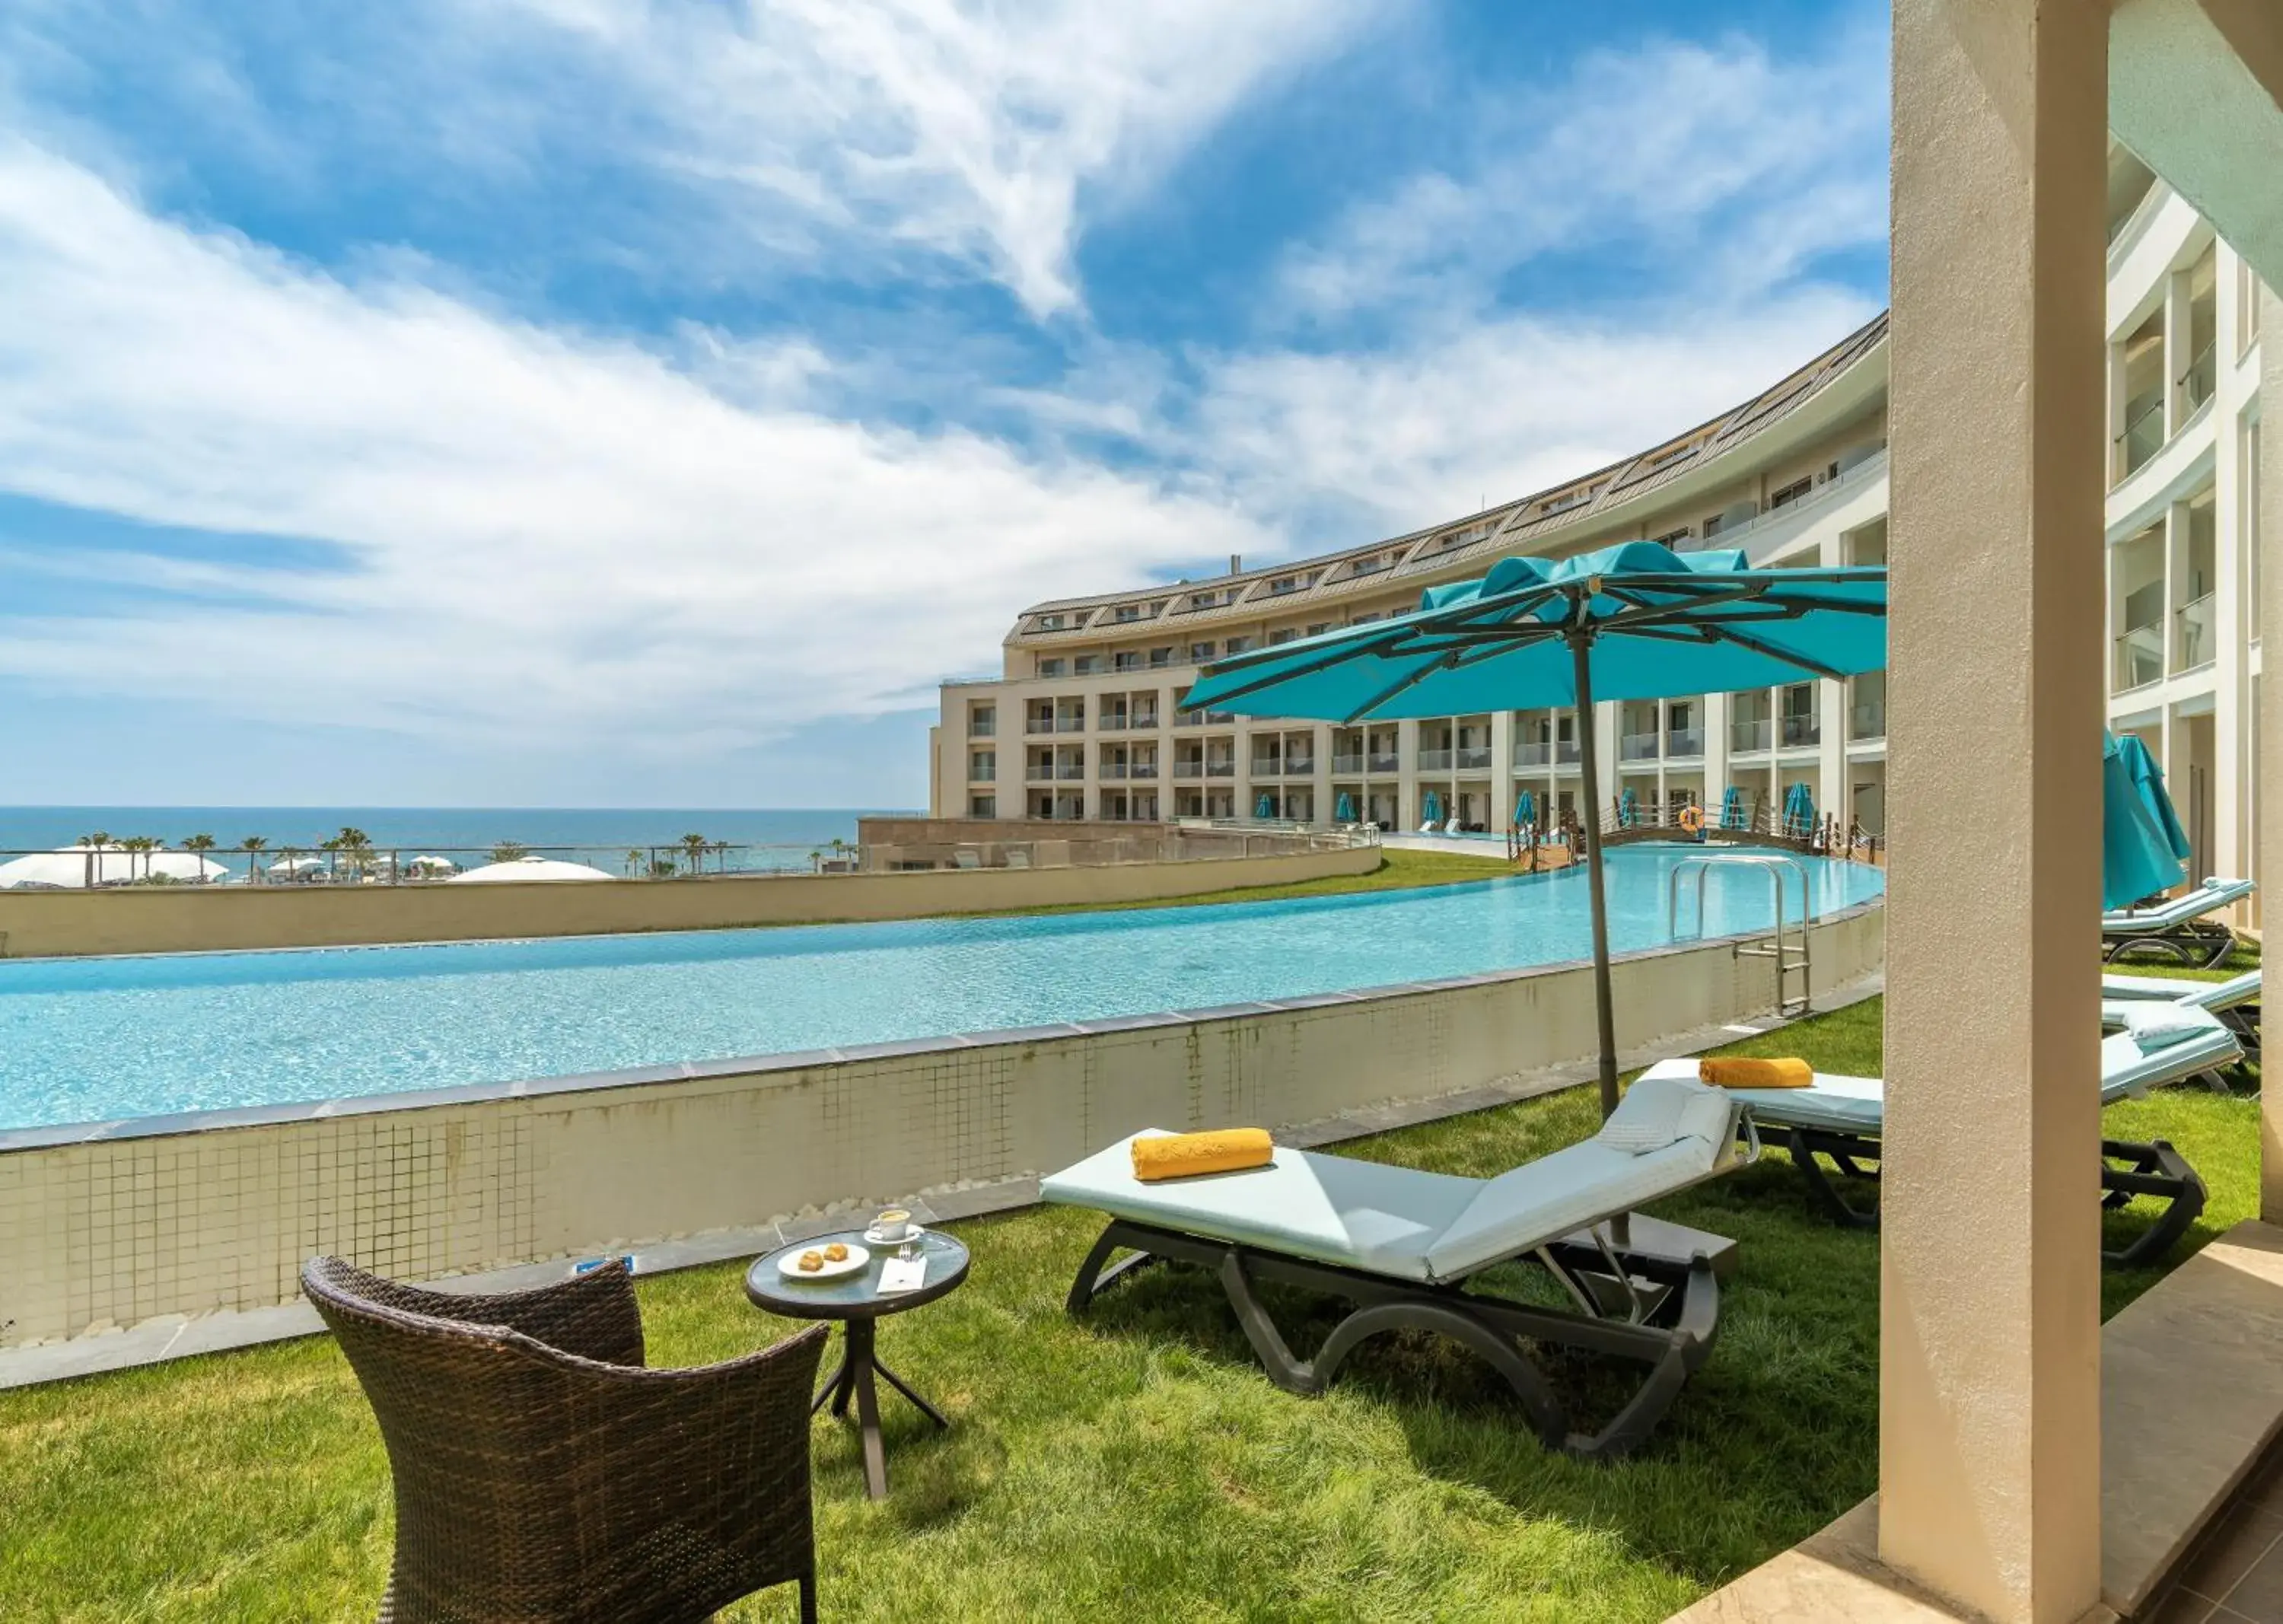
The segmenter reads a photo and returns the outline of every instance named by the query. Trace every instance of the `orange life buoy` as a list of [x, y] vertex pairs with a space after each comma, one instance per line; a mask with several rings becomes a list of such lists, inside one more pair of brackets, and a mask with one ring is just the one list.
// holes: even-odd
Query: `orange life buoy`
[[1683, 807], [1679, 814], [1679, 825], [1684, 832], [1693, 835], [1702, 832], [1704, 821], [1703, 809], [1693, 803]]

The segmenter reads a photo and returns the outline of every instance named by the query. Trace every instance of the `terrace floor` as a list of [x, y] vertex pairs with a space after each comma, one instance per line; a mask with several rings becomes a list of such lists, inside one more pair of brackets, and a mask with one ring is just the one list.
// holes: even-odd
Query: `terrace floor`
[[[941, 1302], [882, 1323], [882, 1354], [952, 1415], [947, 1434], [923, 1432], [892, 1397], [886, 1416], [892, 1494], [879, 1504], [863, 1499], [853, 1432], [822, 1418], [814, 1431], [822, 1614], [831, 1620], [1087, 1618], [1658, 1620], [1833, 1520], [1875, 1488], [1876, 1237], [1823, 1225], [1780, 1155], [1651, 1210], [1736, 1238], [1741, 1268], [1726, 1292], [1720, 1343], [1647, 1450], [1612, 1467], [1549, 1456], [1531, 1441], [1500, 1386], [1452, 1345], [1427, 1338], [1384, 1340], [1359, 1352], [1335, 1391], [1317, 1401], [1282, 1394], [1261, 1377], [1216, 1289], [1195, 1270], [1147, 1270], [1103, 1298], [1082, 1323], [1062, 1314], [1062, 1294], [1098, 1226], [1084, 1213], [1037, 1209], [953, 1226], [975, 1249], [967, 1287]], [[382, 1589], [391, 1545], [386, 1460], [351, 1374], [328, 1339], [313, 1339], [0, 1395], [0, 1618], [325, 1620], [369, 1615]], [[1452, 1172], [1488, 1175], [1585, 1136], [1596, 1121], [1589, 1089], [1505, 1106], [1347, 1144], [1344, 1152]], [[2193, 1245], [2256, 1212], [2256, 1104], [2176, 1089], [2108, 1113], [2108, 1131], [2173, 1140], [2205, 1175], [2212, 1196]], [[645, 1277], [640, 1285], [653, 1363], [693, 1364], [750, 1351], [791, 1328], [744, 1302], [739, 1265]], [[2220, 1594], [2179, 1602], [2170, 1619], [2235, 1621], [2283, 1566], [2283, 1488], [2222, 1524], [2186, 1572], [2217, 1588], [2223, 1551], [2241, 1570]], [[1803, 1054], [1825, 1070], [1880, 1070], [1875, 1000], [1739, 1045], [1740, 1050]], [[1603, 1374], [1578, 1361], [1555, 1367], [1564, 1388], [1588, 1406], [1612, 1394]], [[722, 1615], [736, 1620], [791, 1619], [791, 1592], [760, 1596]], [[2112, 1272], [2103, 1283], [2109, 1314], [2163, 1271]], [[1321, 1329], [1330, 1323], [1297, 1299], [1280, 1308]]]

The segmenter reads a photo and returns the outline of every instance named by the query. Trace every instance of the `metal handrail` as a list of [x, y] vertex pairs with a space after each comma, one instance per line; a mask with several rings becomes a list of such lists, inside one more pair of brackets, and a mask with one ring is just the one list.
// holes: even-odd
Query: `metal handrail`
[[[1685, 875], [1694, 873], [1696, 882], [1696, 925], [1693, 940], [1703, 940], [1705, 927], [1705, 886], [1712, 869], [1721, 866], [1755, 868], [1770, 875], [1774, 903], [1774, 930], [1770, 949], [1757, 950], [1773, 957], [1776, 968], [1776, 1007], [1780, 1014], [1807, 1013], [1812, 1005], [1809, 945], [1809, 875], [1803, 862], [1788, 853], [1738, 853], [1696, 854], [1676, 862], [1668, 876], [1667, 941], [1679, 942], [1680, 883]], [[1796, 964], [1785, 957], [1786, 910], [1784, 876], [1788, 870], [1799, 882], [1802, 911]], [[1786, 995], [1785, 978], [1795, 968], [1802, 974], [1802, 988], [1796, 1008]], [[1739, 946], [1739, 954], [1754, 950]]]

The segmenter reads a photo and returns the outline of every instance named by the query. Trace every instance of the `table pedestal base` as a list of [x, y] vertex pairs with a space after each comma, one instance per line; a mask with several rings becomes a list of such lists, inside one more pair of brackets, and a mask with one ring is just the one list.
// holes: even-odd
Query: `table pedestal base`
[[845, 1321], [842, 1360], [828, 1376], [812, 1404], [812, 1416], [830, 1403], [835, 1417], [845, 1417], [853, 1396], [856, 1408], [861, 1440], [867, 1494], [870, 1499], [883, 1499], [887, 1492], [884, 1443], [879, 1421], [876, 1372], [939, 1428], [948, 1428], [947, 1419], [875, 1355], [875, 1323], [869, 1318]]

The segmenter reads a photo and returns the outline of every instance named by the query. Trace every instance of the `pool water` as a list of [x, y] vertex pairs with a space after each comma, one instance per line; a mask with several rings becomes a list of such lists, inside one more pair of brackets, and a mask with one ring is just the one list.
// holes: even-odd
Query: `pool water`
[[[1157, 910], [472, 943], [0, 963], [0, 1128], [102, 1121], [168, 1113], [345, 1097], [995, 1030], [1322, 994], [1578, 959], [1590, 954], [1590, 908], [1582, 870], [1422, 890]], [[1619, 953], [1664, 943], [1668, 875], [1684, 847], [1636, 845], [1609, 855], [1611, 945]], [[1767, 929], [1773, 914], [1765, 875], [1730, 870], [1710, 878], [1705, 934]], [[1847, 863], [1808, 859], [1810, 911], [1821, 917], [1880, 894], [1882, 873]], [[1695, 885], [1684, 883], [1684, 933], [1692, 933]]]

